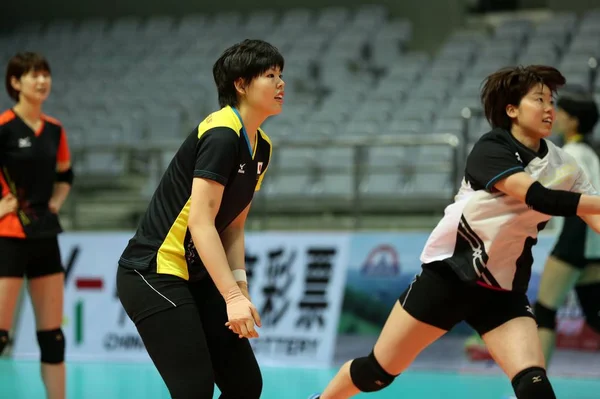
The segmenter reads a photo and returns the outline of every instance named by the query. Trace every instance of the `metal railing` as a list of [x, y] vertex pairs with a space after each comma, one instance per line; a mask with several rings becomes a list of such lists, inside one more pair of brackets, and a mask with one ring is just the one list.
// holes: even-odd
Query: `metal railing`
[[[313, 195], [311, 201], [306, 198], [291, 198], [284, 195], [267, 195], [263, 189], [253, 202], [253, 216], [264, 221], [272, 212], [285, 213], [319, 212], [319, 208], [337, 211], [353, 216], [355, 228], [361, 227], [363, 214], [370, 212], [384, 203], [376, 201], [372, 195], [365, 198], [361, 185], [367, 175], [364, 162], [368, 148], [374, 147], [400, 147], [439, 146], [450, 147], [452, 152], [452, 161], [448, 163], [441, 162], [419, 163], [417, 172], [432, 173], [447, 173], [453, 192], [457, 191], [462, 175], [465, 153], [464, 141], [455, 135], [422, 133], [372, 136], [350, 137], [339, 136], [330, 138], [277, 138], [273, 140], [274, 154], [265, 183], [265, 188], [278, 178], [307, 172], [287, 169], [284, 166], [285, 160], [276, 155], [284, 148], [322, 149], [327, 148], [351, 148], [353, 152], [352, 169], [350, 173], [353, 186], [349, 197], [341, 198], [333, 196], [327, 200], [326, 196]], [[78, 161], [84, 159], [88, 152], [102, 152], [123, 156], [127, 159], [141, 158], [148, 164], [155, 165], [155, 169], [160, 172], [165, 169], [162, 154], [166, 151], [175, 151], [180, 145], [179, 141], [169, 140], [162, 143], [148, 143], [141, 145], [108, 145], [73, 148], [75, 168]], [[437, 203], [436, 208], [442, 203], [448, 203], [451, 198], [417, 197], [408, 200], [399, 193], [397, 197], [387, 199], [393, 202], [392, 206], [381, 206], [382, 212], [408, 212], [412, 209], [427, 208], [429, 203]], [[78, 214], [80, 194], [76, 184], [66, 212], [74, 229], [86, 228], [79, 223]], [[388, 174], [402, 173], [398, 165], [391, 165], [379, 171]], [[320, 171], [317, 163], [311, 174], [318, 180]], [[156, 187], [161, 176], [159, 172], [153, 183]], [[415, 168], [408, 161], [401, 168]], [[86, 176], [79, 176], [78, 181], [86, 181]], [[140, 209], [146, 208], [140, 199]], [[111, 184], [108, 176], [106, 184]], [[341, 174], [349, 171], [339, 170]]]

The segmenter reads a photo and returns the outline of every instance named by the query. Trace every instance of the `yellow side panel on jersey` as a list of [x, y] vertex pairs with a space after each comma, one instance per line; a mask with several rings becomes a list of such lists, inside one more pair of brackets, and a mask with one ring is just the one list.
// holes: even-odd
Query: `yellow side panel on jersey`
[[262, 182], [265, 174], [268, 169], [270, 164], [271, 164], [272, 158], [271, 160], [272, 154], [273, 146], [271, 141], [269, 137], [261, 130], [263, 129], [259, 129], [261, 136], [269, 145], [269, 160], [267, 166], [261, 173], [258, 179], [258, 181], [255, 188], [255, 191], [259, 191], [261, 188]]
[[[189, 212], [191, 204], [191, 198], [189, 198], [172, 225], [163, 242], [158, 251], [157, 258], [157, 273], [174, 275], [189, 281], [189, 275], [185, 253], [184, 243], [188, 227]], [[211, 114], [200, 123], [198, 127], [198, 138], [211, 129], [223, 127], [232, 129], [239, 135], [242, 127], [241, 123], [235, 114], [231, 107], [225, 107]]]
[[157, 273], [174, 275], [182, 278], [188, 280], [189, 276], [185, 254], [184, 242], [187, 230], [189, 213], [191, 202], [191, 197], [186, 203], [172, 225], [157, 253]]

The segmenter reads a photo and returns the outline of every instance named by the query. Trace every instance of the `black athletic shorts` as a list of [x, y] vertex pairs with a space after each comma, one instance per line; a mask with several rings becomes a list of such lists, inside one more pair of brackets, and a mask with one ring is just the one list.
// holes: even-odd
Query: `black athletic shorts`
[[533, 312], [526, 294], [509, 291], [502, 291], [464, 282], [458, 277], [448, 264], [441, 262], [422, 265], [422, 271], [399, 298], [400, 303], [409, 314], [420, 321], [439, 328], [448, 331], [461, 321], [465, 321], [481, 335], [486, 333], [513, 319], [520, 317], [530, 317], [535, 319]]
[[117, 273], [117, 290], [119, 298], [128, 315], [136, 325], [145, 318], [159, 312], [186, 304], [196, 304], [195, 299], [192, 293], [193, 286], [197, 286], [196, 291], [203, 291], [207, 293], [211, 287], [201, 285], [214, 285], [209, 278], [198, 281], [189, 282], [179, 277], [167, 274], [159, 274], [155, 272], [148, 272], [129, 269], [119, 266]]
[[551, 254], [558, 259], [578, 269], [584, 269], [588, 264], [600, 263], [600, 259], [589, 259], [585, 257], [586, 249], [586, 241], [587, 233], [589, 229], [586, 223], [578, 216], [564, 217], [564, 224], [560, 235]]
[[26, 238], [26, 239], [6, 237], [0, 237], [0, 252], [1, 256], [0, 267], [0, 277], [26, 277], [29, 279], [64, 272], [58, 241], [57, 237], [43, 238]]

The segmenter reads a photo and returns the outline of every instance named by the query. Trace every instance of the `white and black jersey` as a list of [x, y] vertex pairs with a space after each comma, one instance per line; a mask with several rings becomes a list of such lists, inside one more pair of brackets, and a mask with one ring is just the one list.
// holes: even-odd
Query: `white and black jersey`
[[[598, 155], [591, 146], [584, 141], [574, 141], [568, 143], [563, 146], [563, 150], [575, 158], [594, 188], [600, 189], [600, 161]], [[578, 239], [583, 241], [583, 245], [581, 245], [581, 254], [577, 254], [584, 259], [600, 259], [600, 236], [587, 225], [582, 226], [576, 231], [569, 231], [568, 233], [580, 236], [576, 238], [571, 236], [570, 242]], [[570, 250], [574, 250], [572, 244]]]
[[526, 292], [530, 278], [533, 261], [532, 248], [537, 242], [537, 236], [551, 217], [533, 210], [524, 203], [493, 189], [496, 183], [512, 174], [524, 171], [547, 188], [594, 194], [595, 190], [573, 157], [549, 141], [543, 139], [537, 153], [521, 144], [507, 130], [495, 129], [480, 138], [467, 158], [465, 176], [454, 203], [447, 207], [443, 218], [430, 235], [421, 256], [422, 263], [441, 261], [447, 262], [464, 281], [473, 281], [498, 289]]

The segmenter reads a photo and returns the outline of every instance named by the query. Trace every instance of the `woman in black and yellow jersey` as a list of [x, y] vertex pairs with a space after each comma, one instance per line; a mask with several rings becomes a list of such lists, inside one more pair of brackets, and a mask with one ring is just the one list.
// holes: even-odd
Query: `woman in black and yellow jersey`
[[42, 55], [28, 52], [18, 54], [11, 58], [6, 71], [5, 82], [8, 94], [17, 104], [0, 115], [0, 182], [2, 198], [0, 204], [0, 251], [3, 260], [0, 264], [0, 352], [5, 348], [12, 323], [17, 300], [25, 276], [28, 280], [28, 287], [35, 313], [37, 336], [41, 354], [42, 376], [49, 399], [65, 399], [64, 337], [62, 332], [64, 276], [57, 236], [62, 231], [57, 214], [68, 195], [73, 179], [69, 150], [65, 132], [59, 121], [42, 113], [42, 105], [49, 96], [52, 82], [49, 64]]
[[121, 256], [117, 276], [118, 294], [125, 309], [137, 328], [150, 356], [174, 398], [212, 398], [215, 382], [222, 393], [222, 398], [259, 398], [262, 388], [262, 377], [248, 338], [257, 337], [255, 325], [260, 326], [260, 318], [248, 295], [245, 273], [244, 226], [254, 192], [259, 189], [271, 157], [272, 144], [260, 126], [267, 118], [282, 112], [284, 85], [281, 74], [285, 60], [275, 47], [260, 40], [246, 40], [227, 49], [213, 66], [213, 75], [217, 88], [221, 109], [207, 116], [184, 142], [168, 167], [135, 234]]

